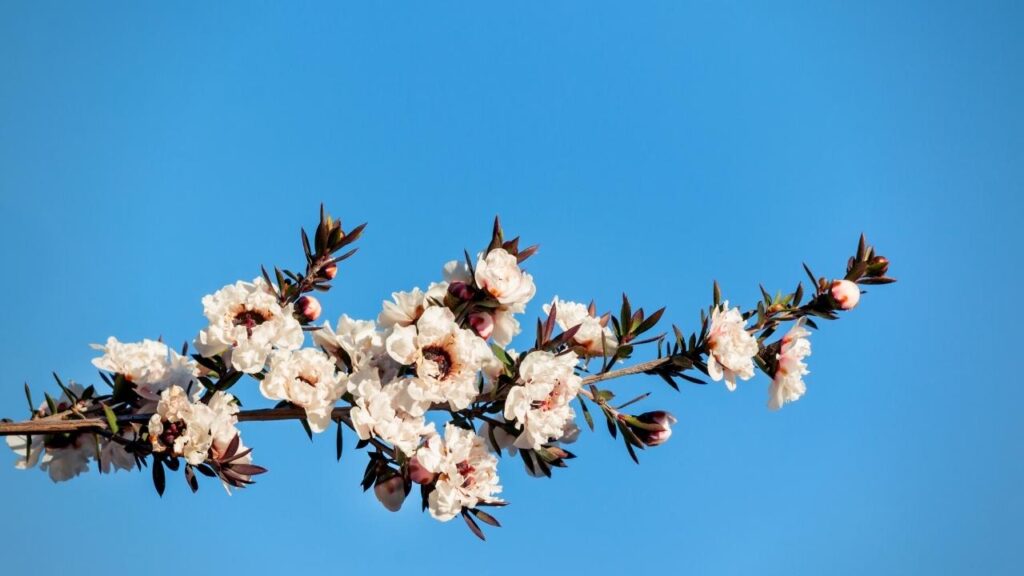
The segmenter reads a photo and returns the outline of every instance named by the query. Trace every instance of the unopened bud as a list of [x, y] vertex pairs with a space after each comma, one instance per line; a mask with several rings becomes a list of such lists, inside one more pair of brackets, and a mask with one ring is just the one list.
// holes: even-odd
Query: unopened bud
[[378, 480], [374, 488], [375, 495], [384, 507], [390, 511], [395, 512], [399, 511], [407, 495], [405, 488], [405, 481], [400, 475], [394, 475], [385, 480]]
[[448, 288], [448, 292], [457, 299], [463, 301], [467, 301], [472, 299], [475, 292], [473, 288], [465, 282], [457, 281], [451, 283]]
[[654, 411], [641, 414], [634, 418], [639, 424], [631, 424], [631, 429], [646, 446], [657, 446], [666, 442], [670, 437], [672, 433], [671, 426], [677, 423], [677, 419], [672, 415], [665, 411]]
[[321, 313], [321, 306], [319, 302], [316, 298], [309, 296], [302, 296], [296, 303], [296, 309], [303, 319], [304, 319], [310, 323], [318, 319]]
[[485, 339], [489, 338], [493, 331], [494, 327], [494, 323], [492, 315], [486, 312], [476, 312], [469, 315], [468, 320], [471, 327], [481, 338]]
[[869, 276], [878, 277], [883, 276], [888, 272], [889, 262], [887, 258], [883, 256], [874, 256], [868, 263], [867, 272]]
[[332, 262], [324, 266], [321, 270], [321, 275], [327, 279], [333, 279], [336, 277], [338, 268], [336, 262]]
[[854, 282], [844, 279], [842, 280], [834, 280], [831, 285], [830, 292], [831, 296], [842, 310], [851, 310], [858, 304], [860, 296], [860, 289]]
[[438, 474], [429, 471], [414, 457], [409, 461], [408, 470], [410, 480], [418, 484], [429, 484], [434, 481]]

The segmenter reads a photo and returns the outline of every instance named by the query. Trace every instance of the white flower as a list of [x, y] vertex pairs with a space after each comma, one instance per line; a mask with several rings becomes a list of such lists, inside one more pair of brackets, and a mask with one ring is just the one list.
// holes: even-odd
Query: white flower
[[155, 413], [151, 416], [148, 426], [149, 438], [155, 452], [170, 451], [172, 455], [184, 457], [190, 464], [197, 465], [202, 463], [206, 460], [212, 441], [209, 427], [204, 425], [203, 421], [208, 419], [205, 413], [210, 408], [202, 403], [193, 404], [183, 388], [175, 386], [165, 390], [162, 394]]
[[435, 486], [428, 498], [428, 506], [431, 516], [441, 521], [451, 520], [465, 508], [473, 508], [482, 503], [492, 503], [501, 502], [494, 496], [501, 492], [497, 471], [497, 458], [488, 451], [485, 440], [471, 431], [459, 428], [450, 423], [446, 425], [444, 439], [436, 435], [430, 437], [425, 445], [416, 451], [416, 459], [427, 472], [438, 474]]
[[267, 398], [273, 400], [285, 400], [305, 409], [307, 421], [314, 432], [323, 432], [330, 425], [333, 406], [346, 390], [346, 376], [337, 371], [333, 360], [320, 350], [309, 348], [293, 352], [275, 351], [271, 357], [269, 372], [260, 384], [260, 391]]
[[[338, 366], [344, 366], [340, 361], [342, 350], [351, 362], [351, 374], [370, 368], [376, 369], [381, 379], [388, 382], [397, 375], [399, 366], [388, 354], [384, 346], [384, 334], [378, 330], [375, 321], [354, 320], [343, 314], [337, 322], [337, 331], [333, 330], [329, 322], [325, 322], [321, 329], [313, 332], [314, 343], [323, 348], [332, 356], [339, 359]], [[350, 382], [347, 390], [351, 392], [355, 389]]]
[[544, 351], [535, 351], [528, 354], [520, 365], [520, 379], [509, 392], [505, 404], [504, 417], [522, 431], [514, 443], [515, 447], [538, 449], [544, 444], [560, 438], [566, 431], [567, 423], [574, 419], [575, 414], [569, 403], [577, 395], [583, 380], [574, 372], [578, 359], [574, 353], [570, 352], [559, 355]]
[[465, 260], [453, 260], [446, 263], [443, 267], [443, 276], [445, 285], [455, 282], [472, 283], [473, 277]]
[[542, 307], [545, 313], [549, 315], [553, 304], [556, 310], [556, 322], [563, 331], [579, 326], [579, 330], [574, 334], [573, 342], [581, 349], [585, 356], [613, 356], [617, 348], [617, 342], [611, 331], [602, 323], [601, 319], [592, 316], [587, 306], [574, 302], [561, 300], [556, 296], [551, 304], [546, 304]]
[[122, 343], [113, 337], [109, 337], [105, 345], [93, 345], [93, 348], [103, 351], [103, 355], [92, 360], [92, 364], [99, 369], [121, 375], [135, 386], [136, 393], [145, 400], [154, 401], [158, 400], [161, 392], [168, 387], [177, 386], [188, 389], [189, 385], [198, 374], [198, 366], [193, 360], [172, 350], [164, 343], [147, 339], [136, 343]]
[[494, 325], [491, 335], [494, 342], [498, 345], [504, 347], [509, 345], [514, 337], [521, 332], [520, 323], [514, 316], [515, 313], [521, 313], [525, 311], [525, 305], [521, 304], [509, 307], [501, 307], [495, 310], [493, 320]]
[[[81, 433], [59, 433], [47, 435], [41, 434], [31, 436], [31, 444], [27, 436], [8, 436], [5, 441], [18, 458], [14, 466], [19, 469], [30, 468], [41, 462], [40, 469], [47, 471], [52, 481], [56, 482], [68, 480], [88, 470], [89, 460], [96, 455], [96, 447], [93, 434]], [[55, 402], [57, 411], [61, 412], [70, 409], [72, 405], [72, 400], [65, 392]], [[70, 382], [67, 387], [73, 395], [80, 399], [85, 389], [79, 383]], [[52, 415], [48, 403], [41, 403], [36, 413], [43, 417]], [[87, 409], [86, 402], [79, 402], [79, 408]]]
[[[134, 456], [129, 452], [125, 448], [121, 443], [106, 439], [100, 439], [100, 455], [99, 460], [101, 473], [107, 474], [119, 470], [131, 470], [136, 466]], [[135, 432], [131, 430], [123, 431], [118, 435], [125, 440], [135, 440]]]
[[411, 414], [420, 415], [434, 402], [447, 402], [453, 410], [465, 409], [478, 395], [478, 374], [482, 370], [493, 376], [501, 367], [487, 344], [471, 330], [461, 328], [455, 321], [454, 315], [449, 309], [441, 307], [429, 307], [413, 326], [396, 326], [385, 342], [386, 349], [392, 358], [400, 364], [416, 367], [416, 377], [409, 380], [405, 391], [411, 402], [404, 408]]
[[426, 296], [419, 288], [415, 288], [408, 292], [392, 292], [392, 301], [384, 301], [382, 310], [378, 316], [377, 323], [384, 328], [390, 328], [394, 326], [408, 326], [416, 322], [427, 306], [426, 301]]
[[433, 423], [426, 424], [423, 415], [413, 416], [400, 407], [403, 403], [399, 399], [407, 385], [407, 380], [398, 380], [382, 386], [377, 374], [370, 369], [352, 375], [351, 383], [355, 388], [354, 395], [356, 399], [350, 414], [353, 427], [361, 439], [365, 440], [377, 436], [397, 447], [406, 455], [414, 454], [422, 437], [435, 433]]
[[301, 325], [293, 316], [293, 305], [282, 308], [264, 279], [258, 277], [253, 283], [237, 282], [203, 298], [204, 313], [210, 324], [200, 332], [194, 344], [201, 355], [208, 356], [230, 352], [231, 365], [237, 370], [248, 373], [256, 373], [262, 370], [272, 349], [294, 350], [300, 348], [304, 338]]
[[[225, 449], [233, 440], [235, 436], [239, 434], [237, 428], [237, 414], [239, 410], [239, 406], [233, 395], [225, 392], [219, 392], [214, 394], [207, 406], [210, 412], [207, 421], [212, 439], [212, 452], [216, 454]], [[238, 452], [242, 452], [244, 448], [239, 448]]]
[[743, 318], [739, 308], [728, 308], [728, 300], [712, 311], [711, 324], [708, 337], [709, 354], [707, 363], [709, 376], [716, 381], [721, 381], [724, 375], [727, 388], [731, 391], [735, 390], [737, 376], [743, 380], [748, 380], [754, 376], [753, 358], [758, 352], [758, 343], [751, 334], [746, 331], [746, 322]]
[[496, 248], [488, 253], [479, 257], [475, 269], [475, 279], [477, 286], [491, 294], [499, 303], [507, 305], [520, 304], [524, 305], [532, 299], [535, 293], [536, 289], [531, 275], [521, 270], [518, 264], [517, 257], [500, 248]]
[[88, 471], [89, 461], [96, 453], [95, 443], [91, 434], [73, 434], [69, 436], [54, 435], [48, 440], [45, 453], [41, 460], [40, 468], [48, 472], [50, 479], [54, 482], [66, 481]]
[[768, 407], [773, 410], [777, 410], [786, 403], [798, 400], [806, 391], [806, 386], [801, 377], [809, 373], [803, 359], [811, 354], [811, 345], [808, 339], [810, 333], [804, 326], [801, 318], [782, 339], [780, 351], [776, 356], [777, 362], [775, 374], [769, 389], [769, 396]]
[[6, 443], [16, 455], [18, 458], [14, 466], [19, 469], [26, 469], [34, 467], [38, 462], [43, 449], [43, 435], [35, 435], [31, 436], [31, 446], [29, 446], [29, 437], [25, 436], [12, 436], [6, 436]]
[[148, 426], [149, 438], [155, 453], [168, 451], [174, 456], [182, 456], [189, 464], [198, 465], [207, 460], [215, 443], [223, 449], [237, 434], [236, 428], [238, 407], [232, 395], [224, 392], [216, 392], [208, 404], [191, 401], [183, 388], [175, 386], [164, 391]]

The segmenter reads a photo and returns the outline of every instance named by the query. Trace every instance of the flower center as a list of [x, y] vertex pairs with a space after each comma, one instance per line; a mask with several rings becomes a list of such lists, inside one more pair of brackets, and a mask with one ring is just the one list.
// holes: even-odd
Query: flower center
[[469, 488], [475, 484], [475, 479], [472, 475], [475, 469], [469, 462], [468, 460], [464, 460], [456, 465], [458, 473], [463, 476], [464, 480], [462, 486], [464, 488]]
[[531, 408], [543, 411], [548, 411], [558, 406], [559, 404], [559, 396], [561, 391], [562, 385], [561, 381], [556, 381], [555, 386], [544, 400], [536, 400], [531, 403]]
[[187, 426], [185, 422], [173, 422], [165, 421], [163, 430], [159, 437], [160, 442], [169, 449], [173, 449], [175, 440], [183, 434]]
[[436, 368], [436, 372], [435, 377], [440, 380], [445, 379], [451, 372], [453, 364], [451, 357], [447, 350], [440, 346], [435, 345], [424, 348], [423, 353], [423, 358], [433, 364]]
[[304, 374], [300, 374], [295, 378], [299, 381], [311, 387], [316, 387], [318, 379], [308, 376]]
[[235, 313], [233, 320], [234, 326], [244, 326], [250, 338], [255, 327], [260, 325], [267, 321], [270, 315], [258, 310], [251, 310], [243, 308]]

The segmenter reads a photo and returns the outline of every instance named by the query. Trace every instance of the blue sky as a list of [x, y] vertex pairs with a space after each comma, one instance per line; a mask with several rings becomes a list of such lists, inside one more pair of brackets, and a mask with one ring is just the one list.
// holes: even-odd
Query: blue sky
[[772, 290], [789, 288], [802, 278], [801, 260], [822, 274], [839, 274], [861, 231], [891, 260], [900, 284], [871, 290], [854, 313], [814, 335], [807, 396], [775, 414], [765, 408], [767, 382], [760, 377], [730, 395], [720, 384], [672, 392], [654, 380], [635, 377], [616, 384], [623, 394], [654, 390], [644, 408], [667, 407], [681, 419], [670, 444], [644, 453], [639, 468], [603, 433], [583, 435], [573, 466], [550, 480], [532, 480], [511, 460], [500, 470], [510, 506], [499, 512], [505, 526], [479, 543], [458, 523], [438, 524], [409, 503], [401, 513], [389, 514], [357, 486], [365, 460], [353, 450], [335, 464], [331, 437], [309, 442], [294, 422], [245, 427], [256, 461], [272, 470], [256, 486], [230, 497], [210, 482], [194, 497], [179, 479], [158, 499], [146, 474], [96, 475], [54, 486], [41, 472], [16, 472], [10, 453], [0, 463], [3, 573], [28, 574], [57, 565], [80, 574], [107, 574], [130, 565], [154, 574], [232, 570], [396, 571], [428, 574], [469, 567], [482, 574], [546, 572], [772, 574], [1017, 574], [1021, 563], [1023, 395], [1016, 365], [1024, 150], [1024, 48], [1020, 5], [1008, 2], [796, 3], [673, 2], [636, 4], [543, 2], [491, 7], [470, 3], [269, 4], [37, 3], [0, 1], [0, 253], [3, 261], [0, 416], [24, 417], [23, 382], [50, 388], [50, 370], [87, 383], [96, 380], [88, 344], [107, 338], [189, 340], [203, 324], [199, 298], [227, 283], [256, 276], [260, 264], [300, 265], [299, 225], [313, 226], [320, 201], [349, 224], [370, 222], [358, 255], [344, 266], [336, 289], [323, 299], [326, 316], [374, 317], [389, 292], [429, 284], [445, 261], [485, 245], [493, 215], [542, 251], [528, 263], [539, 287], [529, 320], [552, 295], [613, 306], [622, 290], [649, 310], [667, 304], [669, 321], [691, 329], [716, 277], [732, 302], [754, 303], [759, 281]]

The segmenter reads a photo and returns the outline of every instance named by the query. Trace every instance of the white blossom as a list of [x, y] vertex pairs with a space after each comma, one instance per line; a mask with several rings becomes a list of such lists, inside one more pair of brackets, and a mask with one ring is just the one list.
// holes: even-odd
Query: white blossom
[[40, 463], [40, 468], [48, 473], [50, 478], [54, 483], [68, 480], [88, 471], [90, 461], [96, 454], [96, 447], [92, 434], [72, 434], [66, 437], [58, 436], [51, 437]]
[[507, 421], [513, 422], [521, 432], [514, 442], [515, 447], [539, 449], [543, 444], [560, 438], [566, 431], [567, 423], [574, 419], [575, 414], [569, 403], [577, 395], [583, 380], [574, 371], [579, 358], [571, 352], [558, 355], [545, 351], [529, 352], [520, 365], [520, 377], [517, 383], [509, 392], [505, 402], [504, 416]]
[[446, 263], [443, 267], [443, 276], [445, 285], [456, 282], [473, 283], [473, 276], [470, 272], [468, 265], [464, 260], [453, 260]]
[[[7, 444], [17, 456], [15, 467], [19, 469], [27, 469], [39, 464], [41, 469], [47, 472], [52, 481], [57, 482], [68, 480], [88, 470], [88, 463], [96, 454], [96, 445], [93, 434], [83, 433], [32, 434], [30, 443], [28, 436], [9, 436], [5, 439]], [[73, 399], [63, 392], [60, 397], [54, 401], [58, 413], [72, 408]], [[66, 388], [76, 397], [81, 398], [85, 390], [79, 383], [70, 382]], [[43, 402], [38, 406], [37, 413], [41, 418], [52, 415], [48, 403]], [[78, 404], [79, 409], [87, 409], [86, 403], [80, 400]]]
[[460, 514], [464, 508], [473, 508], [482, 503], [496, 503], [501, 501], [494, 496], [501, 492], [497, 471], [497, 458], [487, 450], [485, 439], [471, 431], [460, 428], [450, 423], [445, 426], [445, 438], [434, 435], [416, 453], [416, 459], [425, 470], [438, 475], [434, 489], [428, 497], [428, 508], [431, 515], [441, 521], [448, 521]]
[[524, 271], [519, 267], [517, 257], [499, 247], [478, 258], [475, 270], [475, 280], [478, 287], [488, 292], [500, 303], [506, 305], [524, 305], [532, 299], [536, 290], [532, 276]]
[[707, 364], [709, 376], [716, 381], [725, 380], [727, 388], [731, 391], [735, 390], [737, 377], [743, 380], [748, 380], [754, 376], [753, 358], [758, 352], [758, 342], [746, 329], [746, 322], [738, 308], [728, 308], [728, 300], [712, 311], [708, 340], [709, 353]]
[[204, 313], [210, 325], [201, 331], [194, 342], [200, 354], [207, 357], [230, 352], [230, 362], [235, 369], [247, 373], [257, 373], [263, 369], [272, 349], [293, 350], [300, 348], [304, 338], [301, 325], [293, 316], [292, 304], [282, 307], [263, 278], [257, 278], [253, 283], [237, 282], [203, 298]]
[[[134, 455], [128, 452], [123, 444], [117, 441], [109, 439], [100, 438], [100, 453], [99, 457], [100, 467], [100, 472], [105, 474], [120, 470], [131, 470], [136, 467]], [[118, 435], [123, 440], [130, 441], [136, 439], [136, 432], [130, 428], [126, 429], [122, 428]]]
[[392, 301], [384, 301], [382, 305], [383, 309], [378, 316], [377, 322], [381, 327], [388, 328], [396, 326], [408, 326], [416, 322], [427, 306], [425, 294], [417, 287], [408, 292], [392, 292]]
[[387, 351], [394, 360], [403, 365], [415, 366], [416, 376], [408, 381], [405, 391], [409, 404], [404, 407], [411, 414], [422, 414], [432, 403], [447, 402], [454, 411], [464, 409], [473, 401], [479, 392], [478, 375], [482, 369], [492, 376], [500, 369], [500, 365], [488, 345], [471, 330], [461, 328], [455, 321], [454, 315], [449, 309], [441, 307], [429, 307], [413, 326], [395, 326], [385, 343]]
[[556, 296], [551, 304], [544, 304], [543, 309], [546, 314], [550, 314], [553, 305], [556, 310], [556, 322], [563, 331], [580, 326], [573, 338], [573, 342], [585, 355], [590, 357], [607, 355], [613, 356], [617, 348], [617, 342], [611, 330], [598, 318], [591, 315], [588, 307], [580, 303], [561, 300]]
[[803, 318], [788, 331], [781, 341], [781, 347], [776, 357], [777, 362], [774, 377], [769, 389], [769, 398], [768, 405], [771, 410], [778, 410], [786, 403], [798, 400], [806, 391], [806, 387], [802, 377], [809, 373], [807, 366], [802, 360], [811, 354], [811, 345], [808, 337], [810, 333], [803, 325]]
[[265, 378], [260, 382], [260, 391], [267, 398], [273, 400], [285, 400], [305, 409], [306, 418], [312, 431], [316, 432], [324, 432], [331, 422], [331, 413], [335, 403], [344, 394], [346, 387], [346, 376], [336, 370], [335, 362], [320, 350], [308, 348], [292, 352], [276, 351], [271, 355], [270, 368]]
[[38, 462], [43, 450], [43, 435], [34, 435], [30, 437], [12, 435], [5, 438], [6, 442], [10, 449], [18, 456], [14, 466], [19, 469], [26, 469], [34, 467]]
[[[385, 334], [378, 329], [374, 321], [356, 320], [342, 314], [337, 323], [337, 329], [333, 330], [329, 322], [325, 322], [321, 328], [313, 332], [314, 343], [336, 358], [342, 357], [339, 351], [343, 351], [351, 363], [351, 374], [368, 369], [376, 369], [382, 380], [389, 381], [397, 375], [399, 366], [388, 354], [384, 344]], [[347, 391], [352, 392], [354, 388], [350, 382]]]
[[354, 395], [356, 399], [350, 413], [352, 424], [360, 439], [366, 440], [376, 436], [394, 445], [405, 454], [410, 455], [414, 453], [419, 445], [422, 437], [435, 434], [434, 423], [426, 423], [422, 414], [414, 416], [405, 411], [402, 406], [407, 403], [400, 400], [408, 383], [404, 380], [397, 380], [383, 386], [377, 374], [370, 370], [365, 370], [353, 375], [350, 382], [355, 388]]
[[236, 428], [238, 407], [232, 395], [225, 392], [216, 392], [209, 403], [192, 402], [184, 389], [174, 386], [164, 391], [148, 425], [149, 439], [154, 452], [169, 452], [174, 456], [182, 456], [189, 464], [198, 465], [207, 460], [216, 443], [220, 449], [225, 448], [238, 433]]
[[109, 337], [105, 345], [93, 345], [93, 348], [103, 351], [103, 355], [92, 360], [92, 364], [99, 369], [122, 375], [127, 380], [133, 384], [138, 395], [149, 402], [158, 400], [161, 392], [172, 386], [178, 386], [187, 389], [198, 374], [198, 366], [192, 359], [177, 353], [162, 342], [147, 339], [136, 343], [122, 343], [113, 337]]

